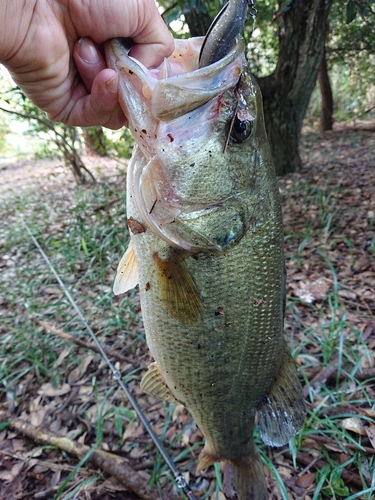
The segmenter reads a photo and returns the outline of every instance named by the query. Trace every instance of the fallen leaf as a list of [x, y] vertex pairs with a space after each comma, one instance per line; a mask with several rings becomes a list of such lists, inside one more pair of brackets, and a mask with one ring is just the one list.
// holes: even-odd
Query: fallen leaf
[[40, 427], [42, 424], [44, 419], [47, 412], [47, 408], [41, 408], [38, 410], [30, 413], [28, 421], [35, 427]]
[[19, 475], [21, 471], [24, 466], [24, 462], [19, 462], [15, 464], [14, 464], [10, 470], [1, 470], [0, 473], [0, 480], [1, 480], [5, 482], [10, 482]]
[[299, 288], [296, 289], [294, 293], [304, 302], [309, 304], [314, 302], [323, 300], [326, 298], [329, 286], [324, 278], [320, 278], [314, 281], [299, 281]]
[[375, 426], [373, 425], [369, 426], [371, 427], [364, 427], [365, 433], [367, 436], [373, 448], [375, 449]]
[[143, 432], [143, 428], [140, 424], [136, 422], [137, 423], [132, 423], [128, 424], [123, 434], [123, 441], [125, 441], [130, 438], [135, 441]]
[[307, 489], [309, 486], [313, 484], [316, 478], [316, 473], [308, 473], [298, 478], [295, 483], [298, 486], [301, 488]]
[[362, 255], [359, 259], [355, 261], [352, 267], [353, 271], [358, 272], [356, 273], [361, 272], [367, 269], [371, 264], [371, 260], [369, 256], [367, 255]]
[[366, 431], [362, 424], [361, 419], [356, 417], [351, 417], [343, 419], [342, 424], [342, 425], [345, 429], [360, 435], [364, 436], [366, 435]]
[[218, 493], [214, 491], [211, 495], [210, 498], [210, 500], [226, 500], [226, 497], [222, 491], [219, 491]]
[[71, 391], [71, 389], [70, 385], [66, 383], [59, 387], [55, 387], [50, 383], [46, 383], [42, 385], [38, 391], [38, 395], [39, 394], [46, 397], [53, 397], [65, 395]]
[[357, 294], [353, 291], [346, 289], [342, 289], [338, 291], [338, 295], [341, 297], [352, 300], [355, 300], [357, 296]]

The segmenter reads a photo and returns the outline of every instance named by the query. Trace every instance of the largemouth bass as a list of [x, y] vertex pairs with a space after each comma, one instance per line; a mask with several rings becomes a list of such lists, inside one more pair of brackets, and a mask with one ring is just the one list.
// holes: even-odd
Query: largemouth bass
[[111, 40], [106, 48], [108, 65], [118, 71], [120, 84], [120, 101], [136, 143], [127, 176], [127, 212], [131, 241], [119, 265], [114, 287], [115, 293], [123, 293], [138, 283], [147, 342], [155, 362], [151, 364], [141, 383], [146, 393], [186, 405], [204, 435], [205, 446], [198, 460], [198, 471], [218, 461], [226, 461], [232, 470], [234, 487], [240, 500], [266, 500], [268, 495], [264, 473], [253, 439], [256, 414], [260, 433], [264, 442], [273, 446], [283, 445], [298, 432], [304, 422], [305, 408], [295, 365], [283, 335], [283, 321], [285, 302], [285, 274], [282, 219], [278, 188], [264, 125], [260, 90], [247, 68], [242, 41], [238, 40], [228, 54], [213, 64], [199, 68], [199, 54], [204, 38], [186, 40], [175, 40], [175, 52], [157, 69], [148, 70], [128, 55], [120, 40]]

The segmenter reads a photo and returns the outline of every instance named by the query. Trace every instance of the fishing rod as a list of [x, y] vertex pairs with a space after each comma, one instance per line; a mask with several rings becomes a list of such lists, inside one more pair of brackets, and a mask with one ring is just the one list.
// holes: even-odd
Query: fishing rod
[[149, 423], [135, 399], [126, 384], [122, 380], [120, 371], [115, 368], [89, 324], [84, 315], [50, 261], [48, 257], [37, 240], [32, 233], [25, 221], [22, 221], [31, 239], [55, 277], [58, 283], [62, 289], [81, 321], [85, 326], [87, 330], [97, 347], [101, 355], [104, 359], [111, 371], [114, 379], [122, 389], [143, 425], [160, 453], [173, 474], [178, 488], [184, 491], [189, 500], [196, 500], [193, 492], [188, 484], [178, 469], [162, 443], [151, 427]]

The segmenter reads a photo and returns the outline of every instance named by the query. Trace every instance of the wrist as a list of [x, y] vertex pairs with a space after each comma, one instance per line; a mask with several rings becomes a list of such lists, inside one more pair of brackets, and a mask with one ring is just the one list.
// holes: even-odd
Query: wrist
[[0, 0], [0, 62], [7, 66], [7, 63], [18, 50], [26, 36], [34, 10], [36, 0]]

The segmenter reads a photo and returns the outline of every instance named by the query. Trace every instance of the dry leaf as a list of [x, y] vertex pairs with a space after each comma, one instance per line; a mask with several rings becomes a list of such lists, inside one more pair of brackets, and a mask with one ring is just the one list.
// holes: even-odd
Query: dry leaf
[[284, 478], [291, 479], [293, 474], [293, 471], [288, 467], [280, 466], [279, 465], [277, 469], [280, 475], [281, 474]]
[[351, 417], [343, 419], [342, 424], [342, 425], [345, 429], [360, 435], [365, 436], [366, 432], [363, 426], [360, 418], [354, 417]]
[[357, 298], [357, 294], [353, 291], [346, 289], [342, 289], [338, 291], [338, 295], [341, 297], [352, 300], [354, 300]]
[[59, 387], [55, 388], [53, 387], [51, 383], [47, 383], [42, 385], [38, 391], [38, 395], [39, 394], [46, 397], [53, 397], [65, 395], [71, 391], [71, 389], [70, 385], [66, 383]]
[[75, 384], [79, 379], [81, 375], [80, 372], [80, 368], [78, 367], [76, 367], [72, 370], [71, 370], [68, 376], [68, 380], [69, 384]]
[[21, 471], [24, 466], [24, 462], [19, 462], [15, 464], [14, 464], [10, 470], [0, 470], [0, 480], [4, 481], [5, 482], [10, 482], [19, 475]]
[[312, 281], [299, 281], [299, 288], [296, 289], [294, 293], [305, 303], [312, 303], [319, 300], [323, 300], [326, 298], [329, 286], [324, 278], [319, 278], [318, 280]]
[[43, 289], [42, 293], [48, 295], [59, 297], [62, 297], [63, 293], [60, 287], [48, 286], [47, 287]]
[[31, 412], [28, 419], [31, 424], [35, 427], [40, 427], [42, 424], [46, 414], [47, 410], [46, 408], [41, 408], [35, 412]]
[[215, 492], [212, 493], [210, 497], [210, 500], [226, 500], [226, 497], [222, 491], [219, 491], [218, 494]]
[[136, 422], [137, 423], [132, 423], [128, 424], [123, 434], [123, 440], [125, 441], [130, 438], [134, 441], [143, 433], [143, 428], [140, 424]]
[[316, 473], [308, 473], [300, 477], [296, 480], [295, 484], [301, 488], [305, 488], [305, 489], [309, 488], [309, 486], [313, 484], [316, 478]]
[[71, 352], [71, 348], [65, 348], [59, 355], [57, 359], [53, 364], [53, 367], [56, 368], [60, 366], [63, 362], [67, 356], [69, 356]]
[[364, 429], [367, 436], [373, 448], [375, 449], [375, 426], [373, 425], [369, 426], [371, 427], [365, 427]]
[[353, 271], [357, 272], [361, 272], [367, 269], [371, 264], [371, 260], [369, 256], [367, 255], [362, 255], [359, 259], [355, 261], [352, 267]]

